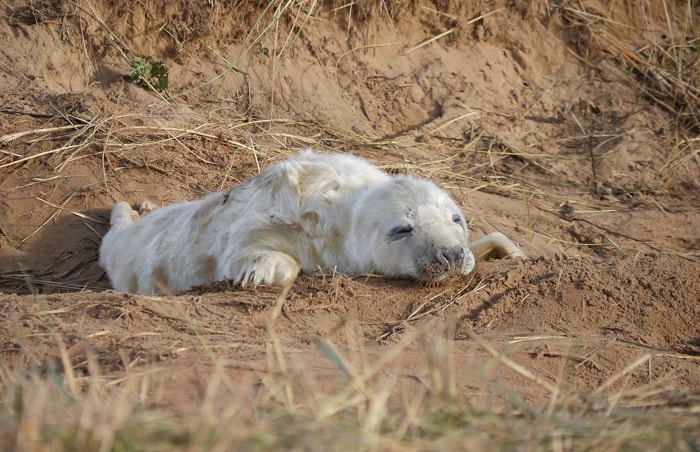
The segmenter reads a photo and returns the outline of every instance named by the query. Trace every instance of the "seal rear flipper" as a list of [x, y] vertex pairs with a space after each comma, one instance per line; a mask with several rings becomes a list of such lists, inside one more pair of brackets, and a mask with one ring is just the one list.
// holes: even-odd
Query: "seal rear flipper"
[[127, 227], [139, 218], [139, 214], [127, 203], [123, 201], [118, 201], [114, 206], [111, 213], [110, 224], [111, 229], [119, 230]]

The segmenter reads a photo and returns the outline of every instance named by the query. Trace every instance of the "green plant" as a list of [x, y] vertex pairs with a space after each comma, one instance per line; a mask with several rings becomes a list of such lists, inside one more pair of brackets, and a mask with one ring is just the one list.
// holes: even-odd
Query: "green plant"
[[152, 89], [159, 92], [167, 92], [168, 88], [168, 70], [161, 61], [157, 61], [149, 56], [145, 56], [131, 61], [131, 69], [129, 73], [129, 78], [132, 82], [144, 87]]

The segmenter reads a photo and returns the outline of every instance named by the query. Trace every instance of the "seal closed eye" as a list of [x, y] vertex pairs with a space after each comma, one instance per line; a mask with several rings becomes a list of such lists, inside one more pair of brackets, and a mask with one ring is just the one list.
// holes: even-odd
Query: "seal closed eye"
[[389, 232], [388, 236], [390, 241], [400, 240], [410, 236], [413, 230], [413, 226], [409, 225], [405, 225], [403, 226], [398, 226], [394, 228]]

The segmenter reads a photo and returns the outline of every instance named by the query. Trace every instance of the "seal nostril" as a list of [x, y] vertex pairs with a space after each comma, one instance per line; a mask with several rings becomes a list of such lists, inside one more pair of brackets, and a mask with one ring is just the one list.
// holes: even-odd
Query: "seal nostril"
[[454, 247], [447, 247], [441, 248], [438, 252], [437, 257], [437, 261], [442, 264], [448, 266], [462, 263], [466, 255], [465, 247], [459, 246]]

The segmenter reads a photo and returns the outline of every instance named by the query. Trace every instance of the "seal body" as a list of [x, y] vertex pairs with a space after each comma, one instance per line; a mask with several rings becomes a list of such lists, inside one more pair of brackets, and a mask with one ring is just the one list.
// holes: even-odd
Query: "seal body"
[[324, 154], [308, 150], [271, 166], [253, 178], [224, 192], [213, 193], [202, 199], [179, 203], [155, 210], [140, 217], [126, 202], [117, 202], [112, 211], [110, 229], [103, 239], [100, 250], [100, 262], [117, 291], [147, 294], [187, 290], [193, 286], [226, 279], [242, 285], [285, 285], [291, 283], [301, 271], [311, 272], [317, 269], [331, 269], [350, 274], [373, 273], [432, 282], [471, 272], [476, 262], [470, 249], [467, 224], [461, 210], [448, 194], [430, 181], [407, 176], [392, 177], [367, 161], [348, 154]]

